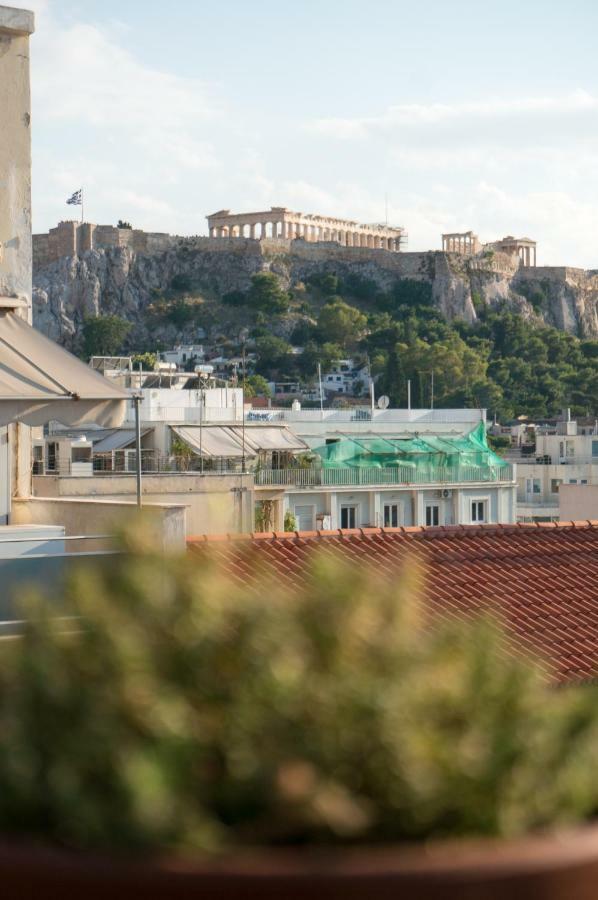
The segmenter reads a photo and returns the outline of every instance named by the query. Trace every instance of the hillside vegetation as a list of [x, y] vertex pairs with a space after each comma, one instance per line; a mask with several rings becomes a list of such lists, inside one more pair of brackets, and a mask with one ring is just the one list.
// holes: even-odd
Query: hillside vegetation
[[[432, 374], [434, 378], [434, 406], [482, 406], [504, 419], [523, 414], [548, 417], [569, 405], [575, 414], [598, 415], [598, 339], [584, 339], [549, 324], [548, 296], [554, 287], [544, 281], [522, 285], [520, 292], [499, 296], [468, 280], [464, 271], [447, 270], [444, 254], [419, 254], [418, 269], [411, 258], [379, 266], [331, 258], [326, 264], [274, 255], [267, 260], [255, 253], [197, 254], [182, 250], [159, 257], [133, 257], [128, 251], [92, 252], [85, 257], [59, 261], [52, 270], [36, 274], [36, 325], [80, 353], [90, 352], [89, 331], [106, 331], [88, 323], [99, 315], [125, 318], [131, 327], [121, 329], [118, 344], [110, 346], [110, 352], [149, 352], [169, 347], [178, 341], [198, 341], [228, 356], [238, 355], [242, 345], [257, 355], [255, 371], [270, 380], [315, 383], [318, 362], [324, 371], [335, 360], [348, 356], [368, 365], [377, 379], [377, 394], [388, 393], [393, 405], [407, 405], [407, 380], [411, 381], [413, 406], [430, 406]], [[406, 276], [395, 268], [409, 264], [414, 275]], [[112, 320], [110, 334], [120, 333]]]

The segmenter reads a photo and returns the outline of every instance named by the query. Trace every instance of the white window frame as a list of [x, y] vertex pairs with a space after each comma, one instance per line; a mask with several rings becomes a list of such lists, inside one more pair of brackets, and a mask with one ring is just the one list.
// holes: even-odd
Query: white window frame
[[[296, 520], [297, 530], [302, 531], [310, 531], [314, 530], [316, 522], [316, 505], [312, 503], [310, 504], [299, 503], [291, 509], [291, 511]], [[300, 518], [303, 516], [296, 511], [300, 509], [304, 510], [311, 509], [311, 525], [309, 529], [303, 528], [301, 527]], [[307, 514], [303, 514], [304, 517]]]
[[[398, 527], [402, 525], [403, 511], [402, 509], [403, 505], [400, 501], [384, 501], [382, 505], [382, 519], [383, 527]], [[391, 521], [388, 525], [386, 522], [386, 511], [387, 507], [391, 512], [393, 508], [396, 508], [396, 524], [392, 524], [392, 511], [389, 517]]]
[[[471, 524], [486, 524], [489, 522], [490, 502], [490, 498], [486, 496], [480, 497], [469, 497], [469, 505], [470, 520]], [[483, 518], [481, 519], [477, 518], [477, 509], [476, 512], [476, 517], [474, 517], [473, 504], [479, 504], [483, 504]]]
[[[358, 508], [356, 504], [353, 503], [349, 504], [341, 504], [340, 508], [340, 512], [339, 519], [341, 528], [349, 529], [353, 529], [357, 527], [357, 522]], [[350, 511], [354, 512], [353, 513], [353, 524], [348, 524], [345, 526], [342, 525], [343, 511], [347, 509], [347, 516], [350, 520]]]
[[[441, 508], [440, 503], [433, 501], [426, 501], [424, 509], [424, 518], [426, 527], [437, 527], [442, 524], [441, 519]], [[433, 521], [434, 517], [432, 513], [432, 509], [436, 509], [437, 516], [436, 514], [437, 521], [436, 523], [432, 522], [428, 523], [428, 510], [430, 510], [430, 517]]]

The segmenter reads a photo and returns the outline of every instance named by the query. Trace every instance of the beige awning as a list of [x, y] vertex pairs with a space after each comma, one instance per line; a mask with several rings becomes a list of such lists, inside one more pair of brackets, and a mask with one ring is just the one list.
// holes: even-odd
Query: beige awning
[[122, 422], [130, 394], [95, 372], [71, 354], [29, 325], [14, 312], [0, 308], [0, 425], [20, 422], [30, 425], [41, 425], [53, 419], [66, 425], [93, 423], [106, 427], [116, 427]]
[[239, 458], [243, 457], [243, 438], [245, 442], [245, 457], [253, 457], [260, 451], [284, 451], [295, 452], [308, 449], [308, 445], [285, 426], [280, 427], [270, 426], [246, 426], [244, 430], [241, 425], [233, 426], [196, 426], [172, 427], [172, 430], [196, 452], [206, 457], [216, 457]]
[[[183, 426], [179, 427], [172, 427], [172, 431], [193, 450], [204, 457], [225, 458], [236, 458], [241, 459], [243, 455], [242, 445], [231, 430], [220, 426]], [[254, 456], [253, 452], [247, 448], [246, 456]]]
[[[300, 438], [285, 426], [280, 427], [272, 426], [253, 425], [245, 427], [245, 439], [246, 445], [257, 451], [284, 451], [295, 452], [308, 449], [308, 445]], [[242, 440], [241, 429], [237, 426], [235, 430], [238, 439]]]

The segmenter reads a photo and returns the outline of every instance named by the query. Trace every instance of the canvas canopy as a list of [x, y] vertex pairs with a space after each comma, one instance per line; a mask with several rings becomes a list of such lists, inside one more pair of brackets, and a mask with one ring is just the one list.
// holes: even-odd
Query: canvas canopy
[[[225, 458], [242, 458], [243, 454], [242, 445], [228, 428], [216, 426], [188, 426], [184, 427], [172, 427], [173, 432], [182, 440], [196, 453], [204, 457]], [[248, 452], [246, 456], [252, 454]]]
[[53, 420], [69, 425], [91, 422], [107, 427], [117, 427], [124, 418], [129, 393], [95, 372], [71, 354], [33, 328], [11, 310], [0, 309], [0, 426], [18, 422], [33, 426]]
[[[119, 429], [106, 433], [99, 441], [94, 441], [94, 433], [87, 435], [93, 442], [93, 447], [94, 453], [109, 452], [134, 446], [136, 438], [136, 434], [134, 429]], [[141, 438], [148, 434], [151, 429], [146, 429], [141, 431]]]
[[[173, 431], [197, 453], [207, 457], [241, 458], [243, 454], [243, 428], [238, 426], [187, 426], [185, 427], [173, 427]], [[255, 426], [245, 427], [245, 457], [251, 457], [262, 451], [286, 451], [293, 452], [307, 449], [307, 444], [286, 428]]]
[[460, 466], [486, 467], [506, 465], [505, 461], [490, 449], [487, 443], [484, 423], [480, 422], [478, 426], [468, 434], [458, 437], [434, 435], [418, 436], [411, 438], [344, 438], [334, 443], [318, 447], [313, 451], [321, 458], [323, 468], [370, 468], [405, 467], [414, 469], [449, 468]]
[[[286, 427], [264, 426], [263, 425], [245, 427], [245, 441], [247, 445], [256, 450], [269, 451], [287, 451], [294, 452], [308, 449], [308, 445]], [[242, 439], [241, 429], [237, 427], [234, 432]]]

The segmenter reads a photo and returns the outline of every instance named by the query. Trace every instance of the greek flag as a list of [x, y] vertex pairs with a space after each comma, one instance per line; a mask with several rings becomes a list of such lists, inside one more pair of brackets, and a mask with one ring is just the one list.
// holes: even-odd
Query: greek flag
[[75, 191], [69, 199], [65, 202], [70, 205], [82, 205], [82, 189], [78, 189], [80, 190]]

